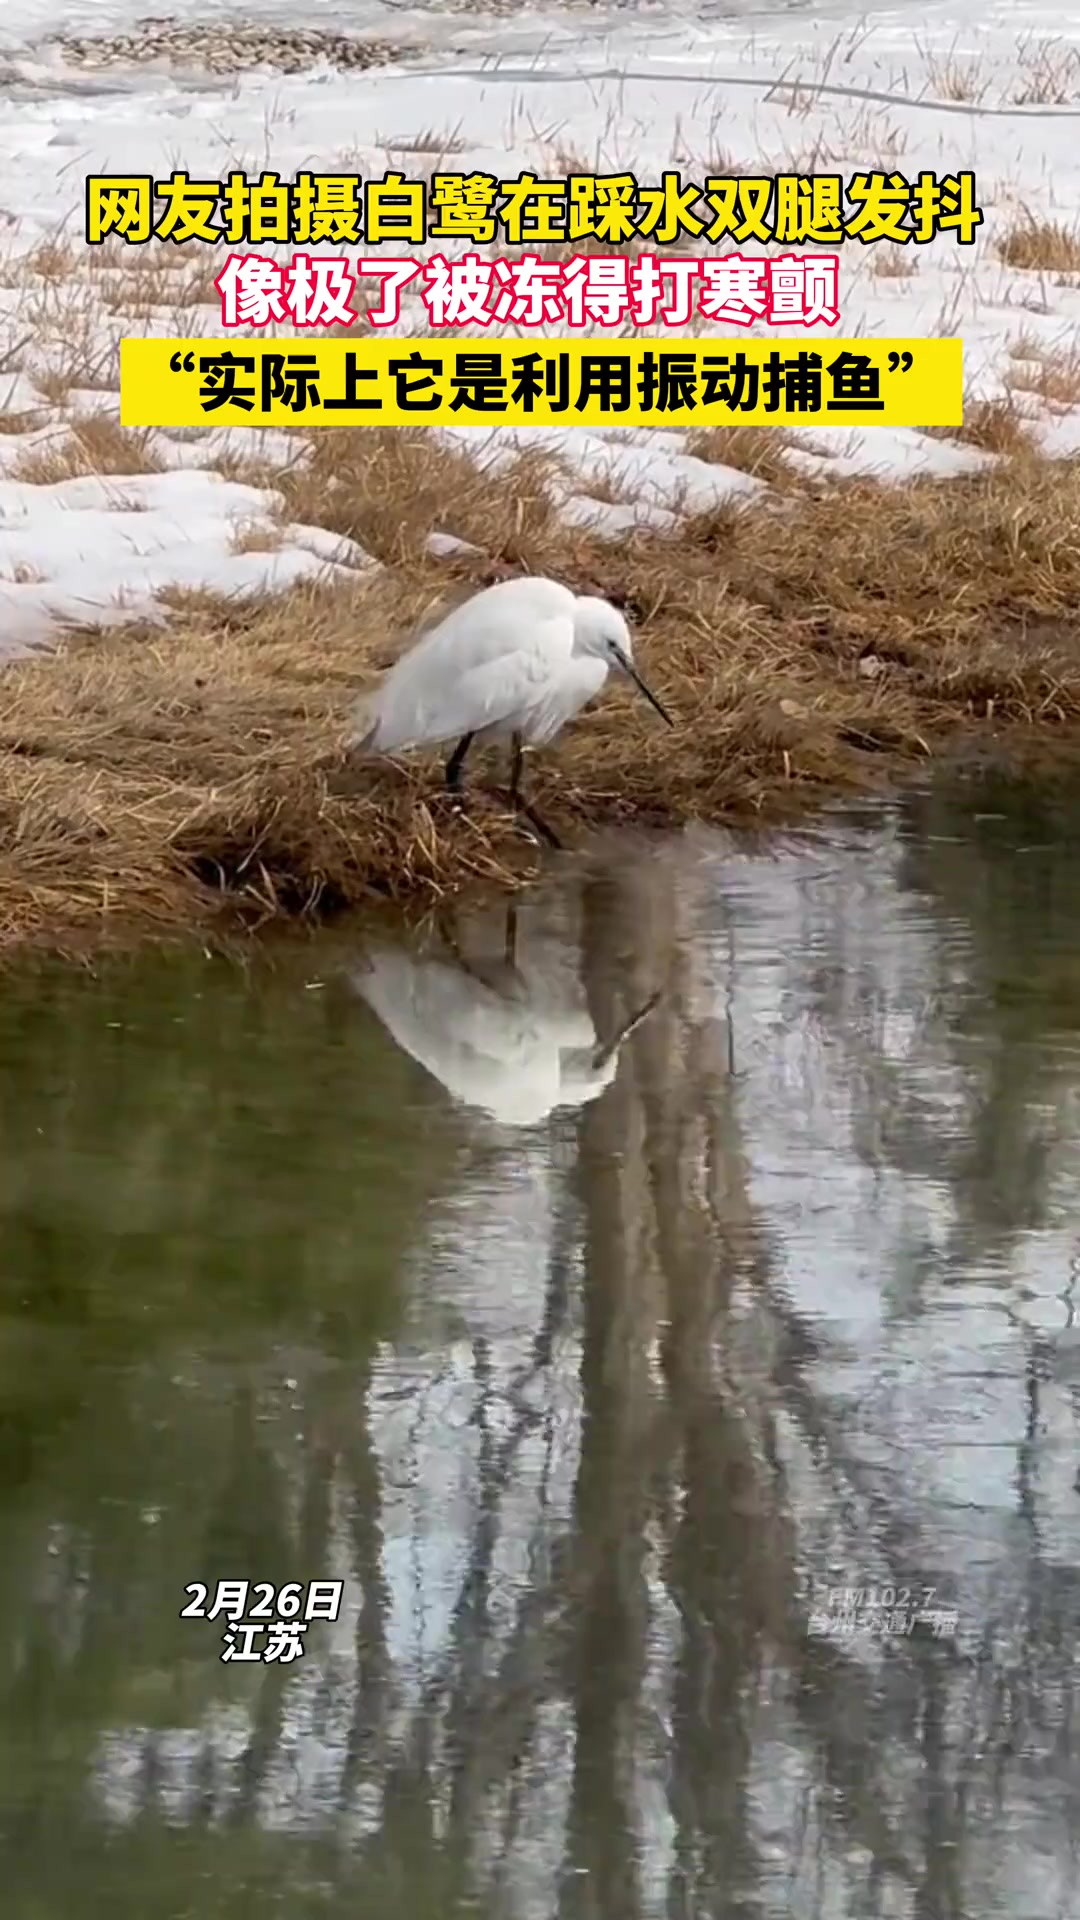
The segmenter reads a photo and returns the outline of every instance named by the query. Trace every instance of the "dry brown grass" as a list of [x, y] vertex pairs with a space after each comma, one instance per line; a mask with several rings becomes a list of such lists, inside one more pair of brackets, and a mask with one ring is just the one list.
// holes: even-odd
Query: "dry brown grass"
[[755, 428], [734, 425], [712, 427], [696, 430], [687, 436], [686, 451], [704, 461], [743, 471], [778, 488], [788, 488], [800, 482], [800, 476], [784, 460], [784, 450], [793, 444], [792, 436], [779, 428]]
[[632, 504], [639, 498], [639, 488], [633, 478], [620, 471], [616, 454], [610, 467], [593, 471], [580, 481], [580, 491], [589, 498], [601, 503], [613, 504]]
[[1080, 51], [1058, 38], [1026, 36], [1018, 50], [1019, 78], [1009, 98], [1018, 105], [1048, 104], [1064, 105], [1080, 96]]
[[1008, 371], [1007, 384], [1011, 390], [1031, 393], [1051, 408], [1068, 409], [1080, 405], [1080, 350], [1071, 345], [1044, 347], [1032, 342], [1024, 342], [1022, 353], [1018, 342], [1013, 354], [1013, 364]]
[[252, 521], [236, 527], [231, 537], [231, 547], [234, 552], [270, 552], [280, 550], [283, 544], [283, 530], [279, 527]]
[[528, 254], [538, 255], [542, 259], [567, 263], [579, 256], [610, 256], [616, 253], [627, 260], [629, 266], [637, 265], [644, 253], [650, 250], [648, 242], [616, 245], [609, 239], [593, 235], [583, 235], [573, 239], [531, 242], [521, 247], [510, 245], [499, 251], [499, 258], [509, 262], [518, 262]]
[[66, 424], [65, 438], [58, 437], [55, 445], [31, 451], [16, 463], [12, 477], [36, 485], [52, 485], [74, 477], [101, 474], [129, 476], [164, 471], [165, 463], [153, 449], [152, 430], [125, 428], [109, 414], [92, 414]]
[[[353, 698], [443, 599], [524, 568], [617, 598], [637, 626], [642, 665], [680, 722], [671, 735], [627, 689], [616, 690], [535, 763], [535, 801], [570, 840], [592, 823], [630, 818], [646, 823], [788, 815], [829, 792], [866, 783], [955, 744], [1080, 741], [1080, 465], [1017, 459], [973, 480], [890, 488], [863, 480], [800, 499], [701, 516], [672, 539], [643, 531], [615, 546], [559, 525], [537, 507], [533, 471], [485, 479], [415, 434], [328, 434], [311, 473], [293, 477], [289, 511], [382, 546], [398, 563], [343, 588], [302, 588], [252, 604], [184, 595], [167, 630], [138, 625], [74, 641], [60, 659], [27, 661], [6, 669], [0, 740], [0, 942], [28, 936], [57, 941], [143, 927], [221, 927], [349, 906], [377, 896], [425, 902], [475, 882], [512, 882], [535, 856], [514, 819], [481, 786], [463, 818], [445, 804], [437, 765], [421, 757], [395, 766], [348, 761], [342, 746]], [[483, 544], [484, 553], [436, 563], [422, 556], [424, 536], [436, 522]], [[871, 648], [885, 671], [868, 681], [858, 663]]]
[[870, 258], [869, 271], [873, 278], [894, 278], [903, 279], [912, 277], [917, 273], [919, 264], [917, 255], [898, 246], [879, 247]]
[[406, 153], [434, 156], [438, 159], [465, 151], [467, 143], [461, 136], [461, 123], [453, 129], [423, 128], [413, 133], [398, 136], [376, 135], [374, 144], [389, 154]]
[[414, 57], [422, 50], [315, 28], [278, 28], [258, 23], [231, 22], [226, 35], [212, 22], [193, 22], [149, 16], [136, 22], [133, 29], [121, 35], [96, 34], [83, 37], [62, 31], [51, 37], [68, 61], [91, 68], [163, 59], [234, 76], [238, 62], [242, 68], [259, 65], [290, 74], [303, 72], [322, 57], [338, 69], [360, 71]]
[[[23, 662], [5, 671], [6, 710], [0, 729], [0, 938], [76, 935], [86, 925], [203, 925], [238, 915], [244, 922], [346, 904], [385, 892], [438, 892], [445, 884], [506, 874], [486, 829], [446, 834], [424, 782], [387, 770], [351, 772], [338, 749], [349, 699], [364, 679], [372, 630], [385, 631], [378, 587], [360, 596], [309, 589], [228, 610], [207, 596], [188, 596], [168, 631], [137, 626], [74, 646], [62, 660]], [[397, 582], [390, 596], [398, 613], [410, 599]]]
[[51, 405], [59, 407], [66, 403], [72, 387], [76, 382], [72, 372], [41, 368], [35, 371], [34, 383], [38, 390]]
[[431, 443], [426, 436], [391, 428], [326, 434], [315, 439], [313, 457], [285, 474], [247, 469], [243, 478], [283, 491], [288, 519], [305, 524], [317, 524], [356, 540], [379, 559], [395, 565], [420, 559], [430, 530], [448, 531], [477, 544], [495, 560], [513, 565], [554, 527], [547, 482], [553, 463], [549, 456], [525, 454], [516, 466], [511, 486], [483, 473], [469, 454]]
[[1015, 268], [1057, 274], [1080, 274], [1080, 229], [1026, 214], [1010, 226], [996, 243], [997, 253], [1005, 264]]
[[927, 74], [927, 91], [929, 96], [962, 103], [977, 104], [985, 98], [990, 88], [991, 79], [980, 57], [972, 58], [959, 50], [959, 39], [955, 40], [949, 49], [939, 53], [922, 43], [916, 34], [913, 39]]
[[21, 279], [26, 275], [35, 276], [48, 282], [63, 283], [69, 280], [78, 268], [75, 247], [59, 232], [42, 241], [21, 260], [17, 277]]
[[107, 312], [129, 319], [145, 317], [160, 309], [176, 313], [179, 332], [185, 332], [190, 308], [206, 305], [220, 311], [220, 296], [214, 284], [215, 278], [221, 271], [224, 257], [214, 253], [192, 261], [165, 256], [137, 257], [108, 272], [99, 271], [95, 285], [103, 307]]
[[928, 435], [945, 440], [961, 442], [991, 454], [1009, 459], [1036, 456], [1037, 444], [1031, 422], [1024, 416], [1011, 394], [992, 399], [965, 398], [963, 423], [958, 427], [930, 427], [925, 429]]
[[15, 436], [24, 434], [33, 430], [40, 424], [43, 410], [26, 410], [19, 412], [0, 412], [0, 434]]

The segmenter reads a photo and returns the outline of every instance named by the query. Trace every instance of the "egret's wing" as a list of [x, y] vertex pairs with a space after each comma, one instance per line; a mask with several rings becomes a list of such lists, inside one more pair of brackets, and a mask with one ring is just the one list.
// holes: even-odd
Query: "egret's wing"
[[573, 718], [604, 685], [608, 671], [606, 661], [596, 657], [574, 655], [547, 682], [539, 693], [531, 712], [528, 736], [533, 745], [543, 745], [553, 738], [567, 721]]
[[476, 1046], [490, 1027], [496, 1052], [500, 1043], [500, 1016], [506, 1018], [506, 1008], [493, 991], [450, 962], [416, 957], [402, 948], [372, 945], [367, 949], [364, 969], [356, 973], [352, 982], [400, 1045], [440, 1078], [439, 1056], [461, 1044]]
[[468, 607], [454, 614], [401, 659], [357, 713], [356, 742], [384, 752], [425, 744], [439, 744], [508, 720], [529, 709], [571, 653], [573, 640], [572, 618], [559, 615], [534, 622], [530, 631], [516, 634], [504, 622], [497, 633], [487, 619], [475, 628], [454, 624]]
[[551, 1007], [545, 1016], [553, 1038], [561, 1051], [567, 1052], [576, 1051], [587, 1057], [591, 1057], [597, 1049], [598, 1039], [592, 1015], [585, 1008], [563, 1005]]
[[372, 946], [367, 951], [365, 968], [352, 976], [353, 984], [396, 1042], [459, 1102], [482, 1109], [504, 1124], [528, 1124], [544, 1116], [558, 1097], [558, 1047], [541, 1020], [528, 1009], [514, 1008], [457, 968], [441, 961], [419, 960], [399, 949]]
[[499, 583], [452, 607], [438, 622], [420, 636], [398, 664], [417, 659], [429, 664], [450, 652], [458, 668], [477, 666], [512, 649], [558, 646], [567, 658], [572, 651], [575, 596], [567, 589], [548, 579], [527, 577]]
[[[470, 730], [471, 722], [456, 707], [453, 722], [447, 716], [445, 704], [466, 674], [487, 664], [505, 660], [512, 653], [523, 652], [554, 664], [572, 657], [574, 595], [553, 581], [527, 578], [497, 584], [452, 609], [428, 631], [391, 667], [378, 689], [357, 703], [351, 744], [382, 751], [448, 740]], [[487, 725], [504, 715], [490, 714]]]

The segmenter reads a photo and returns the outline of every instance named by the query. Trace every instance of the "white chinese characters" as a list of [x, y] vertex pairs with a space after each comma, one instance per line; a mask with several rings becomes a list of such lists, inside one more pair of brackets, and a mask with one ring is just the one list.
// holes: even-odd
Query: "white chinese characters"
[[827, 1589], [809, 1613], [809, 1632], [815, 1637], [836, 1639], [860, 1635], [879, 1638], [910, 1637], [918, 1627], [939, 1639], [955, 1637], [959, 1624], [959, 1613], [956, 1608], [934, 1605], [937, 1588], [923, 1586], [839, 1587]]
[[228, 1578], [217, 1582], [209, 1606], [210, 1587], [198, 1582], [188, 1584], [184, 1593], [193, 1596], [181, 1610], [181, 1618], [220, 1619], [227, 1622], [223, 1635], [223, 1650], [219, 1657], [224, 1662], [234, 1661], [288, 1664], [303, 1655], [305, 1634], [313, 1621], [337, 1621], [345, 1583], [331, 1580], [286, 1583], [279, 1587], [272, 1583]]

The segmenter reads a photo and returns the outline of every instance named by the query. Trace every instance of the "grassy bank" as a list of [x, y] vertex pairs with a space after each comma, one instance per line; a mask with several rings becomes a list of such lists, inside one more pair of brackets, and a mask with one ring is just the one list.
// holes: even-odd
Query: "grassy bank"
[[[958, 746], [1053, 756], [1080, 746], [1080, 461], [1050, 464], [1023, 447], [984, 476], [894, 487], [864, 481], [792, 486], [753, 506], [692, 519], [676, 536], [639, 533], [617, 545], [559, 525], [547, 503], [542, 466], [531, 460], [496, 480], [418, 434], [329, 433], [291, 478], [250, 474], [285, 490], [284, 515], [352, 535], [387, 564], [342, 589], [299, 588], [281, 598], [244, 604], [178, 596], [170, 623], [75, 635], [59, 658], [36, 658], [4, 669], [0, 746], [0, 942], [65, 942], [103, 933], [234, 926], [345, 908], [379, 896], [426, 903], [469, 884], [514, 882], [540, 857], [498, 801], [479, 794], [463, 819], [445, 805], [437, 760], [420, 756], [390, 767], [348, 762], [341, 745], [353, 699], [441, 598], [525, 569], [616, 598], [636, 625], [640, 661], [679, 725], [671, 734], [629, 690], [615, 689], [531, 765], [532, 795], [571, 844], [596, 823], [786, 818], [832, 792], [861, 787]], [[483, 549], [436, 560], [426, 553], [427, 534], [443, 526]], [[123, 474], [137, 462], [121, 435], [99, 465]]]

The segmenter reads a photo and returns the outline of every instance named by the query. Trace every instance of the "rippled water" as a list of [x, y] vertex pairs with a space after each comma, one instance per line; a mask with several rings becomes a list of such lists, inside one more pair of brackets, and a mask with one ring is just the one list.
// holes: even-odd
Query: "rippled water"
[[[767, 853], [692, 840], [598, 855], [519, 907], [445, 925], [424, 948], [338, 938], [239, 969], [198, 955], [17, 972], [0, 997], [0, 1866], [16, 1916], [481, 1915], [486, 1920], [653, 1920], [653, 1916], [1063, 1920], [1080, 1912], [1076, 1645], [1080, 1608], [1080, 1328], [1076, 1323], [1080, 1158], [1080, 902], [1074, 882], [1080, 797], [975, 788], [837, 816]], [[342, 1580], [341, 1617], [312, 1624], [300, 1659], [222, 1663], [226, 1618], [179, 1618], [188, 1584]]]

